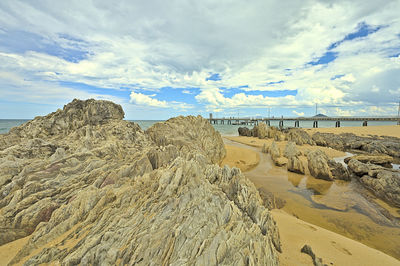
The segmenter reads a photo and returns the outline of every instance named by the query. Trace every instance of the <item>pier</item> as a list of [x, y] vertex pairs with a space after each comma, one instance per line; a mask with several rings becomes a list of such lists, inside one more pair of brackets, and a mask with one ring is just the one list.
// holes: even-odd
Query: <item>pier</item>
[[331, 121], [335, 123], [335, 127], [341, 127], [341, 121], [360, 121], [362, 126], [368, 126], [368, 121], [390, 121], [397, 122], [398, 125], [400, 125], [400, 119], [397, 117], [321, 117], [285, 117], [276, 118], [278, 117], [268, 118], [262, 118], [240, 117], [230, 117], [214, 118], [212, 114], [210, 114], [209, 120], [211, 124], [242, 125], [257, 125], [261, 122], [263, 122], [270, 126], [271, 121], [279, 121], [279, 127], [289, 126], [290, 127], [300, 127], [302, 121], [313, 121], [313, 127], [318, 129], [318, 121]]

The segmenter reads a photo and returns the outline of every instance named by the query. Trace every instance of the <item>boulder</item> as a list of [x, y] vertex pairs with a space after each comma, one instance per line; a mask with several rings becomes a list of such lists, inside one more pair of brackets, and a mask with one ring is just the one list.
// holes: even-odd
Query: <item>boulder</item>
[[328, 164], [329, 159], [326, 154], [322, 151], [318, 149], [313, 151], [312, 151], [307, 154], [308, 166], [310, 173], [313, 177], [330, 181], [333, 180], [329, 165]]
[[332, 173], [332, 178], [341, 180], [350, 181], [351, 180], [349, 172], [345, 166], [342, 163], [336, 162], [333, 160], [328, 160], [328, 164], [330, 168], [331, 173]]
[[386, 155], [367, 155], [361, 154], [363, 155], [358, 155], [351, 157], [345, 158], [344, 162], [348, 163], [351, 159], [355, 159], [360, 162], [364, 163], [368, 163], [384, 166], [382, 167], [392, 168], [393, 158], [393, 157]]
[[269, 146], [265, 143], [264, 143], [261, 150], [263, 153], [269, 153]]
[[290, 128], [286, 134], [286, 137], [288, 141], [292, 141], [296, 143], [297, 145], [301, 145], [305, 144], [314, 145], [315, 143], [312, 139], [308, 133], [301, 129], [293, 128]]
[[257, 129], [257, 134], [256, 134], [258, 138], [262, 139], [267, 138], [268, 129], [267, 125], [263, 122], [262, 122], [258, 124]]
[[348, 162], [348, 167], [353, 176], [358, 178], [361, 183], [378, 197], [387, 202], [397, 207], [400, 207], [400, 171], [386, 168], [376, 165], [368, 163], [363, 163], [353, 158]]
[[271, 155], [272, 161], [273, 161], [275, 165], [279, 166], [283, 166], [287, 164], [288, 161], [287, 158], [281, 156], [281, 152], [275, 141], [274, 140], [269, 148], [269, 152]]
[[245, 127], [240, 127], [239, 126], [238, 131], [239, 136], [250, 136], [248, 137], [252, 136], [252, 132], [249, 128]]
[[298, 149], [295, 142], [291, 141], [289, 141], [286, 146], [285, 148], [284, 155], [287, 158], [289, 158], [293, 156], [300, 156], [301, 154], [301, 153]]
[[312, 250], [311, 246], [307, 245], [304, 245], [301, 250], [301, 252], [309, 255], [312, 259], [315, 266], [325, 266], [328, 264], [324, 264], [321, 258], [317, 257], [313, 251]]
[[290, 156], [288, 160], [287, 167], [288, 171], [294, 172], [300, 174], [304, 174], [305, 172], [305, 168], [302, 161], [297, 157], [299, 156]]

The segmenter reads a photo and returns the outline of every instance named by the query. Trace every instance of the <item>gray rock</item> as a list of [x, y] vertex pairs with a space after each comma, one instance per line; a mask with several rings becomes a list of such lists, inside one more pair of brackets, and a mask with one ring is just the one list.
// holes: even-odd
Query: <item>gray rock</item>
[[292, 141], [296, 143], [297, 145], [301, 145], [305, 144], [314, 145], [315, 143], [311, 137], [308, 133], [301, 129], [293, 128], [292, 128], [288, 130], [286, 134], [287, 138], [288, 141]]
[[288, 171], [294, 172], [300, 174], [304, 174], [305, 172], [305, 168], [303, 162], [297, 157], [299, 156], [290, 156], [288, 160], [287, 167]]
[[307, 154], [308, 166], [310, 173], [313, 177], [330, 181], [333, 180], [329, 165], [328, 164], [329, 159], [326, 154], [322, 151], [318, 149], [317, 150], [311, 151]]
[[295, 142], [291, 141], [289, 141], [286, 146], [285, 148], [284, 155], [287, 158], [289, 158], [293, 156], [300, 156], [301, 154], [301, 153], [298, 149]]
[[336, 179], [348, 181], [352, 180], [351, 179], [349, 172], [343, 164], [336, 162], [333, 160], [328, 160], [328, 164], [330, 168], [331, 173], [333, 178]]
[[326, 264], [324, 264], [321, 258], [318, 258], [312, 250], [311, 246], [307, 245], [304, 245], [301, 250], [301, 252], [306, 254], [310, 255], [313, 261], [313, 264], [316, 266], [326, 266]]
[[270, 213], [253, 184], [237, 168], [220, 167], [214, 163], [222, 159], [225, 154], [224, 145], [220, 136], [206, 120], [199, 117], [180, 117], [155, 125], [144, 133], [136, 123], [121, 120], [124, 114], [121, 107], [106, 101], [80, 101], [76, 100], [62, 109], [45, 117], [37, 118], [0, 137], [0, 228], [0, 243], [4, 244], [29, 235], [29, 240], [12, 259], [11, 263], [21, 263], [23, 258], [27, 260], [24, 265], [50, 264], [77, 265], [153, 264], [158, 265], [220, 265], [244, 264], [251, 261], [264, 265], [279, 265], [276, 250], [280, 249], [279, 233]]

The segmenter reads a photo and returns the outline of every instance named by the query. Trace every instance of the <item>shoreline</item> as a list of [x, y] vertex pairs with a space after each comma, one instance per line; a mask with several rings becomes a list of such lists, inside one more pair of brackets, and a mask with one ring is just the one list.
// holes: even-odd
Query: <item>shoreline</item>
[[[281, 265], [308, 265], [312, 264], [311, 257], [300, 252], [303, 244], [310, 244], [317, 257], [321, 257], [324, 263], [328, 264], [332, 262], [336, 265], [350, 264], [355, 265], [375, 265], [379, 263], [385, 265], [399, 265], [400, 261], [395, 257], [386, 253], [370, 244], [366, 245], [364, 241], [359, 241], [352, 237], [350, 238], [348, 234], [338, 233], [338, 230], [317, 225], [313, 222], [307, 221], [299, 217], [298, 208], [287, 208], [275, 209], [271, 211], [279, 229], [281, 237], [283, 253], [279, 254]], [[254, 137], [236, 136], [228, 136], [224, 135], [223, 138], [239, 144], [244, 151], [246, 149], [253, 150], [257, 149], [260, 153], [260, 149], [264, 143], [271, 144], [273, 139], [259, 139]], [[377, 126], [371, 131], [367, 131], [373, 127], [356, 127], [362, 131], [354, 132], [354, 128], [324, 128], [323, 131], [329, 133], [348, 133], [348, 130], [357, 135], [366, 136], [383, 136], [375, 133], [380, 132], [385, 133], [387, 126]], [[343, 156], [345, 152], [335, 150], [328, 147], [304, 145], [297, 147], [302, 151], [309, 149], [319, 149], [324, 150], [331, 159]], [[390, 206], [378, 199], [374, 199], [373, 201], [393, 214], [399, 216], [396, 210], [387, 210]], [[392, 126], [388, 126], [392, 128], [399, 129], [399, 132], [394, 132], [387, 131], [394, 137], [400, 137], [400, 127]], [[285, 140], [276, 142], [281, 149], [287, 144]], [[272, 166], [278, 169], [276, 172], [288, 172], [284, 168]], [[253, 169], [244, 171], [244, 175], [253, 173]], [[320, 128], [307, 131], [309, 133], [318, 132]], [[260, 184], [250, 179], [260, 189]], [[285, 199], [284, 197], [274, 193], [275, 196]], [[358, 224], [356, 217], [354, 216], [356, 225]], [[393, 231], [393, 234], [397, 235], [397, 231]], [[309, 235], [313, 235], [313, 239], [310, 239]], [[381, 226], [376, 226], [377, 231]], [[323, 242], [318, 240], [323, 238]], [[389, 233], [390, 230], [384, 232]]]

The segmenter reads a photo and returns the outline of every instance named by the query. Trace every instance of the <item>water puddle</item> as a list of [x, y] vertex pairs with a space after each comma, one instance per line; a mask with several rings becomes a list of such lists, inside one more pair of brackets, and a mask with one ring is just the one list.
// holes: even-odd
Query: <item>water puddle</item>
[[[272, 193], [277, 197], [286, 200], [283, 210], [307, 222], [317, 225], [355, 240], [382, 251], [400, 260], [400, 208], [394, 208], [388, 205], [378, 204], [370, 193], [355, 179], [349, 182], [338, 180], [333, 182], [316, 179], [308, 175], [301, 175], [289, 172], [285, 169], [274, 166], [269, 155], [260, 152], [260, 162], [258, 166], [244, 174], [257, 186]], [[232, 145], [259, 151], [259, 149], [225, 139], [226, 144]], [[344, 159], [353, 155], [346, 152], [346, 156], [334, 159], [344, 164]]]

